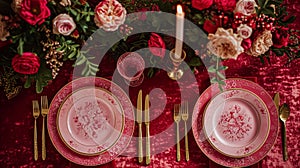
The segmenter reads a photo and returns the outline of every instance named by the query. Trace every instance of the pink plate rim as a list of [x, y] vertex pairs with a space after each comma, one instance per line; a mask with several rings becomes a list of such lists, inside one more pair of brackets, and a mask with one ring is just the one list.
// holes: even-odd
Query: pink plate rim
[[192, 129], [195, 140], [198, 146], [205, 155], [211, 160], [220, 165], [228, 167], [244, 167], [252, 165], [258, 162], [264, 158], [268, 153], [271, 149], [275, 142], [278, 134], [278, 128], [279, 122], [277, 110], [274, 103], [272, 98], [265, 89], [256, 83], [245, 79], [236, 78], [224, 79], [225, 85], [222, 87], [224, 91], [230, 89], [239, 88], [243, 89], [248, 90], [255, 94], [263, 100], [268, 109], [270, 117], [270, 129], [269, 133], [265, 142], [260, 149], [248, 156], [240, 158], [235, 158], [224, 155], [213, 149], [209, 142], [205, 138], [205, 134], [202, 128], [202, 115], [205, 108], [210, 99], [219, 93], [220, 91], [218, 84], [213, 84], [210, 86], [201, 94], [196, 103], [193, 110], [192, 123]]
[[[95, 166], [107, 163], [111, 161], [122, 153], [126, 148], [130, 142], [134, 131], [134, 109], [132, 104], [129, 98], [123, 90], [116, 84], [104, 78], [98, 77], [83, 77], [72, 81], [67, 84], [61, 89], [57, 93], [54, 97], [50, 105], [47, 119], [48, 133], [51, 141], [54, 146], [61, 155], [68, 160], [72, 162], [80, 165], [89, 166]], [[93, 86], [102, 88], [107, 90], [113, 94], [119, 101], [124, 111], [124, 128], [123, 132], [121, 136], [114, 146], [113, 146], [106, 151], [96, 156], [85, 156], [74, 152], [67, 147], [61, 139], [57, 130], [56, 119], [58, 110], [61, 104], [67, 96], [76, 90], [87, 86]]]

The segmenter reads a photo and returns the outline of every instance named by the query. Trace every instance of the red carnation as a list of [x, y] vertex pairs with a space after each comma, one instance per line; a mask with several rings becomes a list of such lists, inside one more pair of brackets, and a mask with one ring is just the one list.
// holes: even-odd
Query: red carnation
[[22, 74], [33, 74], [37, 73], [40, 66], [40, 62], [39, 58], [36, 54], [29, 52], [25, 52], [21, 55], [16, 55], [12, 60], [12, 66], [14, 70], [15, 71]]

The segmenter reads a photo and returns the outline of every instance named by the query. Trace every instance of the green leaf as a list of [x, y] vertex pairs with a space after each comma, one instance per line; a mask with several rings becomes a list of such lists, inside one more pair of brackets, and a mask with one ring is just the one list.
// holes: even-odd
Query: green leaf
[[36, 82], [36, 91], [37, 93], [41, 93], [43, 90], [43, 88], [40, 81], [38, 79]]
[[86, 57], [82, 56], [81, 56], [79, 57], [78, 57], [75, 63], [76, 66], [78, 66], [82, 64], [87, 60]]
[[222, 79], [226, 79], [225, 75], [219, 71], [216, 72], [218, 76]]
[[218, 69], [220, 71], [229, 69], [228, 68], [228, 66], [220, 66]]
[[29, 76], [26, 80], [26, 82], [24, 84], [24, 88], [28, 88], [32, 86], [31, 85], [32, 80]]
[[73, 50], [68, 56], [69, 59], [75, 58], [73, 57], [77, 54], [76, 50]]
[[262, 7], [264, 6], [262, 5], [264, 5], [266, 0], [259, 0], [257, 1], [259, 6]]
[[272, 9], [263, 8], [262, 11], [263, 14], [268, 15], [274, 17], [275, 17], [274, 11], [272, 7]]
[[23, 53], [23, 48], [24, 42], [22, 38], [19, 39], [19, 44], [17, 48], [18, 54], [22, 55]]
[[154, 73], [154, 69], [153, 68], [149, 68], [149, 70], [147, 74], [147, 75], [149, 78], [153, 77]]
[[201, 61], [199, 57], [192, 57], [189, 63], [187, 64], [190, 66], [196, 67], [201, 65]]
[[214, 78], [211, 78], [210, 82], [213, 83], [217, 83], [218, 81], [216, 77], [212, 77]]
[[208, 72], [212, 73], [216, 73], [216, 70], [214, 65], [213, 65], [208, 68]]

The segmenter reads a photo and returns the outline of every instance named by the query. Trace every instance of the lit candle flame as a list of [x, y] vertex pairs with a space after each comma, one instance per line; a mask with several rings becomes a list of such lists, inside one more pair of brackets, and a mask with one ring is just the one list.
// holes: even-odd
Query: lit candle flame
[[183, 10], [181, 5], [177, 5], [177, 13], [179, 14], [183, 14]]

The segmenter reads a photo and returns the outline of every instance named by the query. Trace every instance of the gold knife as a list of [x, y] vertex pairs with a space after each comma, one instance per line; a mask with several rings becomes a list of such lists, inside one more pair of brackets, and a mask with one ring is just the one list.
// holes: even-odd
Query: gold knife
[[280, 100], [279, 93], [277, 92], [274, 97], [274, 102], [278, 113], [279, 115], [279, 112]]
[[139, 135], [138, 142], [138, 162], [141, 163], [143, 162], [143, 156], [142, 139], [142, 90], [140, 90], [138, 94], [137, 105], [137, 121], [139, 129], [139, 132], [138, 135], [139, 133], [138, 137]]
[[145, 118], [146, 134], [146, 164], [149, 165], [151, 160], [150, 159], [150, 129], [149, 131], [150, 121], [149, 106], [149, 95], [147, 94], [145, 98]]

